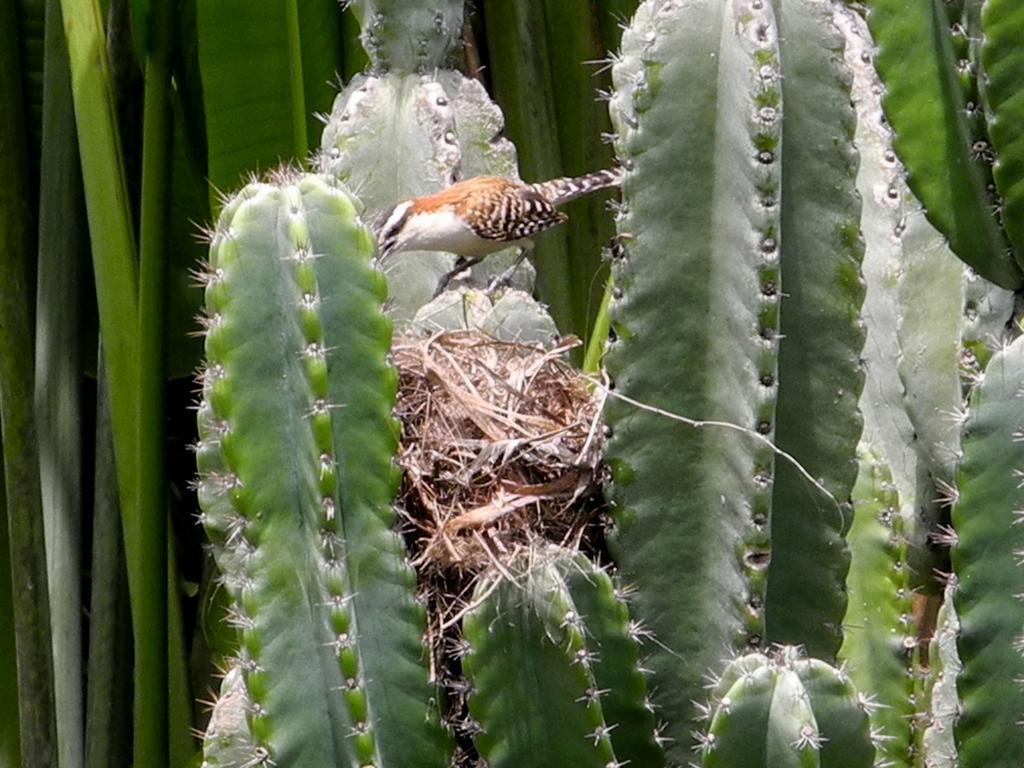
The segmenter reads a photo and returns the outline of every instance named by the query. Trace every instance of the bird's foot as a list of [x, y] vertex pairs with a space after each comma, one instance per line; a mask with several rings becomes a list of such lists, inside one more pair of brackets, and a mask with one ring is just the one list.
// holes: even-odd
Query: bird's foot
[[451, 281], [456, 278], [482, 260], [482, 257], [468, 258], [459, 256], [452, 269], [446, 273], [440, 278], [433, 294], [434, 299], [447, 289]]

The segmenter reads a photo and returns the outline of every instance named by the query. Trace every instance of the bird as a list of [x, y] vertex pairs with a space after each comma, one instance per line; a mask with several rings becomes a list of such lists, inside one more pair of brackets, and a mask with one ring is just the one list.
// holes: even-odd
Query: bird
[[458, 258], [453, 268], [440, 279], [435, 295], [443, 291], [452, 279], [490, 254], [513, 245], [521, 246], [517, 261], [494, 284], [499, 284], [508, 278], [525, 257], [532, 236], [566, 221], [568, 217], [557, 207], [571, 200], [621, 183], [622, 171], [616, 168], [597, 171], [576, 177], [562, 177], [539, 183], [527, 183], [496, 176], [478, 176], [464, 180], [438, 192], [402, 201], [387, 209], [378, 220], [376, 228], [381, 259], [402, 251], [442, 251], [456, 254]]

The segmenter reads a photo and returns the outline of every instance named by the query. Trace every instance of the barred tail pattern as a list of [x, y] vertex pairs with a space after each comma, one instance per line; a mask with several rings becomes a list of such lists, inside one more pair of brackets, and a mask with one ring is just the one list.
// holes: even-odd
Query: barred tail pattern
[[620, 185], [622, 177], [622, 171], [618, 168], [597, 171], [578, 177], [563, 177], [544, 182], [531, 185], [531, 189], [535, 190], [552, 204], [557, 206], [599, 190]]

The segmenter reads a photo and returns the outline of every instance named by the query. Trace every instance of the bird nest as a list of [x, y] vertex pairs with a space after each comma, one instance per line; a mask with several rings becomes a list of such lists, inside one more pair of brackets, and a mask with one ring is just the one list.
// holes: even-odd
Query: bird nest
[[396, 339], [392, 352], [400, 376], [396, 412], [403, 425], [398, 460], [404, 475], [399, 502], [420, 581], [427, 594], [432, 635], [437, 642], [464, 614], [476, 576], [486, 569], [502, 570], [522, 549], [551, 541], [572, 549], [592, 547], [596, 515], [600, 508], [597, 479], [601, 444], [600, 403], [591, 383], [564, 358], [579, 341], [571, 338], [552, 348], [500, 341], [475, 331], [445, 331], [426, 337]]

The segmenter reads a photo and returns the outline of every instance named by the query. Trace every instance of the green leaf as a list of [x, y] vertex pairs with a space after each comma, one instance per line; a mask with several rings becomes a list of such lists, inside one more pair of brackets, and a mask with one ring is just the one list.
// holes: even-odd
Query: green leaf
[[35, 416], [38, 432], [42, 505], [46, 531], [54, 664], [58, 758], [62, 766], [79, 765], [84, 749], [84, 702], [85, 676], [82, 652], [82, 521], [83, 517], [82, 480], [83, 391], [82, 378], [84, 335], [80, 327], [84, 302], [83, 284], [89, 277], [88, 238], [66, 44], [58, 0], [47, 0], [42, 138], [43, 146], [40, 183], [35, 353]]
[[[11, 576], [9, 568], [3, 567], [0, 571], [0, 687], [13, 694], [0, 698], [0, 765], [12, 767], [21, 765], [20, 750], [20, 728], [17, 668], [16, 639]], [[0, 563], [6, 564], [11, 562], [8, 531], [8, 520], [3, 465], [3, 446], [0, 440]]]
[[22, 102], [20, 58], [14, 4], [0, 5], [0, 176], [5, 180], [0, 191], [0, 350], [0, 428], [2, 436], [9, 559], [2, 564], [10, 570], [17, 671], [16, 696], [19, 708], [22, 765], [26, 768], [43, 768], [56, 762], [56, 732], [51, 631], [47, 585], [46, 548], [42, 511], [37, 439], [33, 402], [33, 313], [32, 266], [35, 256], [33, 206], [28, 174], [29, 160]]
[[323, 0], [309, 2], [262, 0], [197, 0], [197, 20], [200, 68], [205, 108], [209, 179], [215, 189], [227, 192], [237, 187], [244, 174], [268, 170], [284, 162], [304, 164], [316, 122], [313, 113], [328, 104], [325, 82], [340, 67], [339, 34], [341, 18], [337, 4]]

